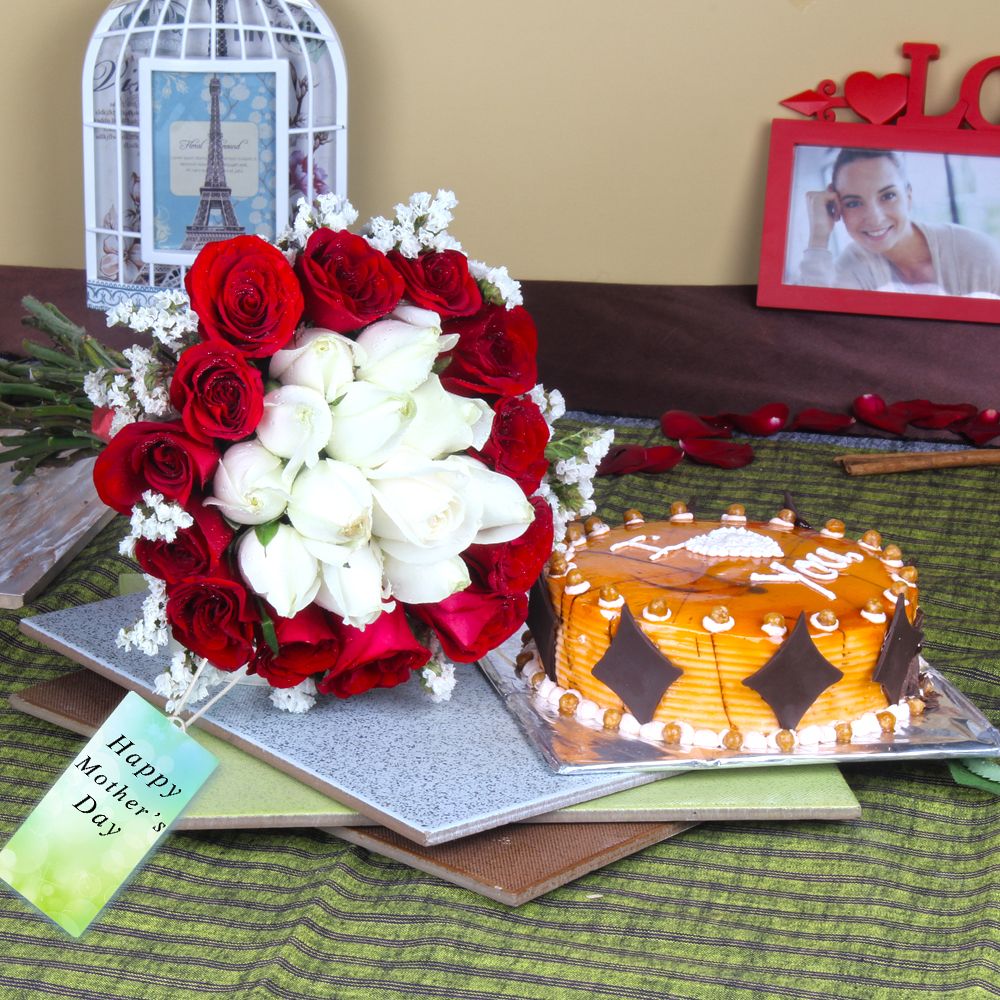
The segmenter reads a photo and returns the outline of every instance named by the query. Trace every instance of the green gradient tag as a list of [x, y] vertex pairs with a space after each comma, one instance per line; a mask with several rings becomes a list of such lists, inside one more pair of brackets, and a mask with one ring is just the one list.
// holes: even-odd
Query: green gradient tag
[[150, 851], [157, 844], [216, 767], [216, 759], [137, 694], [130, 692], [50, 789], [0, 853], [0, 877], [72, 936], [79, 937]]

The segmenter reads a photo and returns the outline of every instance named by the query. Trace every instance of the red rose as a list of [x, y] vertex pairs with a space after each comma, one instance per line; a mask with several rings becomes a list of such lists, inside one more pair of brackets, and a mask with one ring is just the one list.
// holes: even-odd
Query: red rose
[[549, 465], [545, 455], [545, 449], [549, 441], [549, 429], [539, 407], [527, 397], [506, 397], [493, 406], [495, 414], [489, 438], [481, 451], [470, 452], [490, 468], [515, 480], [528, 497], [536, 491]]
[[334, 667], [337, 662], [340, 648], [339, 632], [328, 614], [313, 603], [290, 619], [271, 614], [280, 651], [276, 655], [262, 638], [258, 640], [257, 651], [248, 669], [250, 673], [259, 673], [272, 687], [285, 688], [297, 686], [307, 677]]
[[204, 340], [226, 342], [248, 357], [268, 357], [285, 346], [295, 330], [303, 311], [303, 298], [294, 270], [278, 249], [256, 236], [240, 236], [233, 239], [209, 243], [201, 250], [186, 275], [185, 282], [192, 308], [200, 319], [200, 332]]
[[317, 689], [322, 693], [344, 698], [378, 687], [392, 687], [405, 682], [413, 671], [422, 667], [430, 659], [430, 652], [415, 639], [401, 604], [392, 612], [384, 612], [363, 630], [342, 624], [340, 632], [342, 647], [338, 662], [328, 674], [317, 683]]
[[221, 439], [234, 441], [246, 437], [254, 431], [263, 413], [263, 384], [260, 372], [246, 361], [242, 354], [234, 348], [215, 341], [195, 345], [182, 351], [170, 387], [170, 402], [180, 412], [183, 425], [190, 435], [204, 440]]
[[307, 312], [315, 324], [337, 332], [346, 333], [357, 330], [386, 315], [394, 309], [403, 295], [405, 285], [402, 278], [382, 252], [373, 248], [361, 237], [344, 230], [319, 229], [311, 235], [296, 265], [304, 294]]
[[553, 516], [549, 505], [542, 497], [532, 497], [530, 501], [535, 511], [535, 518], [521, 536], [506, 543], [469, 546], [462, 555], [474, 579], [484, 589], [506, 594], [525, 593], [537, 579], [552, 551], [553, 537]]
[[179, 530], [174, 541], [138, 539], [135, 546], [135, 558], [144, 572], [173, 584], [189, 577], [210, 576], [218, 571], [221, 559], [234, 533], [216, 508], [194, 503], [188, 509], [195, 521], [191, 527]]
[[458, 250], [433, 251], [424, 253], [415, 258], [407, 258], [394, 249], [386, 255], [405, 281], [405, 297], [418, 306], [438, 313], [443, 318], [467, 316], [478, 311], [482, 304], [482, 296], [478, 284], [469, 272], [467, 257]]
[[431, 627], [437, 635], [447, 656], [455, 662], [474, 662], [512, 635], [525, 622], [529, 602], [525, 593], [501, 594], [474, 585], [435, 604], [416, 604], [407, 606], [411, 613]]
[[466, 396], [516, 396], [529, 391], [537, 382], [537, 332], [533, 321], [527, 311], [520, 306], [508, 311], [503, 305], [487, 305], [474, 316], [450, 320], [443, 324], [444, 333], [459, 333], [460, 340], [450, 355], [450, 363], [441, 375], [441, 382], [449, 391]]
[[153, 490], [185, 507], [192, 492], [200, 489], [211, 479], [220, 457], [214, 447], [186, 435], [179, 420], [167, 423], [143, 422], [129, 424], [119, 431], [97, 458], [93, 475], [98, 494], [105, 504], [122, 514], [128, 514], [146, 490]]
[[259, 617], [243, 585], [228, 576], [190, 578], [167, 587], [166, 616], [175, 639], [197, 655], [205, 657], [214, 666], [223, 670], [236, 670], [249, 661], [254, 651], [254, 623]]

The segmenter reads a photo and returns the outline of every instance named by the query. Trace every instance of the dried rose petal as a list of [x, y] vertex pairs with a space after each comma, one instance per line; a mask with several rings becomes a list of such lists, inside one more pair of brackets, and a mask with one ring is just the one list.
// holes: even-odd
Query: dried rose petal
[[676, 439], [692, 438], [729, 437], [731, 432], [727, 429], [711, 427], [696, 415], [688, 411], [674, 410], [669, 410], [662, 415], [660, 421], [662, 431], [665, 437]]
[[895, 409], [888, 407], [883, 399], [875, 394], [866, 394], [856, 398], [853, 403], [853, 412], [858, 419], [869, 425], [900, 435], [904, 433], [909, 417], [907, 412], [899, 408]]
[[735, 425], [740, 431], [758, 436], [769, 436], [782, 430], [787, 422], [789, 415], [789, 408], [784, 403], [771, 403], [760, 407], [749, 414], [732, 414]]
[[643, 472], [648, 473], [663, 473], [674, 467], [685, 455], [681, 449], [671, 446], [655, 446], [647, 448], [635, 445], [619, 445], [611, 448], [598, 467], [597, 476], [618, 475]]
[[711, 440], [703, 438], [690, 438], [679, 441], [680, 446], [688, 457], [700, 463], [730, 469], [742, 467], [753, 461], [753, 448], [748, 444], [742, 444], [730, 441]]
[[722, 413], [713, 415], [700, 415], [700, 418], [703, 422], [711, 427], [722, 430], [731, 431], [736, 425], [739, 415], [732, 413]]
[[975, 416], [978, 408], [972, 404], [961, 403], [953, 404], [938, 404], [923, 400], [917, 401], [908, 401], [908, 403], [926, 403], [926, 414], [919, 417], [911, 417], [910, 422], [913, 426], [926, 429], [944, 429]]
[[807, 408], [796, 415], [788, 429], [824, 433], [834, 433], [845, 430], [856, 422], [854, 417], [848, 414], [822, 410], [817, 408]]
[[951, 428], [960, 433], [977, 446], [981, 446], [987, 443], [1000, 434], [1000, 413], [995, 409], [989, 408], [981, 411], [975, 415], [955, 425]]

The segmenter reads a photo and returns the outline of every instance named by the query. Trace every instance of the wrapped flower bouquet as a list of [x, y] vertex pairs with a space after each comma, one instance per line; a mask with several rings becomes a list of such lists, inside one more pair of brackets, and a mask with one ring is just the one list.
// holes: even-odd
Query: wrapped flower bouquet
[[443, 192], [415, 195], [390, 218], [375, 218], [355, 234], [356, 211], [334, 195], [300, 207], [294, 225], [273, 245], [251, 235], [206, 245], [186, 274], [186, 292], [164, 291], [150, 307], [128, 302], [109, 313], [109, 321], [152, 336], [152, 347], [85, 353], [97, 365], [81, 386], [94, 409], [90, 436], [106, 439], [93, 474], [102, 501], [131, 520], [122, 550], [134, 556], [151, 586], [141, 621], [121, 632], [119, 644], [154, 653], [172, 636], [180, 646], [157, 688], [171, 700], [196, 698], [242, 667], [271, 684], [275, 705], [299, 712], [320, 694], [344, 697], [405, 682], [416, 672], [435, 699], [449, 696], [455, 664], [473, 662], [522, 627], [530, 588], [570, 518], [592, 511], [590, 479], [611, 437], [598, 429], [559, 441], [551, 427], [564, 409], [560, 395], [537, 384], [535, 327], [507, 270], [469, 260], [447, 230], [455, 198]]

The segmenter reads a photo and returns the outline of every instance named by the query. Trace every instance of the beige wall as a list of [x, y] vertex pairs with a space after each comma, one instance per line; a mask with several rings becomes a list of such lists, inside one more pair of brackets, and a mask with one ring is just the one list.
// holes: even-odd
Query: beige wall
[[[455, 231], [475, 257], [507, 265], [518, 277], [654, 283], [734, 283], [755, 281], [764, 184], [768, 121], [784, 113], [776, 102], [829, 76], [840, 82], [853, 70], [906, 71], [897, 48], [905, 40], [938, 42], [944, 54], [931, 73], [928, 109], [950, 108], [963, 72], [981, 58], [1000, 53], [1000, 4], [995, 0], [486, 0], [320, 0], [341, 36], [348, 59], [350, 88], [350, 194], [363, 216], [384, 212], [414, 190], [453, 187], [461, 202]], [[8, 91], [0, 111], [5, 148], [0, 163], [0, 263], [83, 267], [79, 80], [87, 38], [107, 0], [1, 1], [14, 29], [0, 32], [0, 58]], [[1000, 73], [985, 88], [984, 112], [1000, 123]]]

